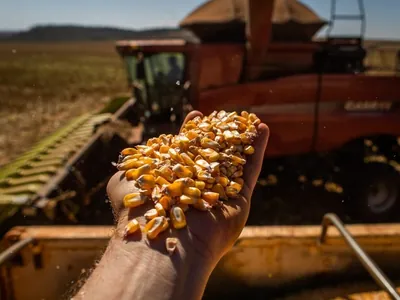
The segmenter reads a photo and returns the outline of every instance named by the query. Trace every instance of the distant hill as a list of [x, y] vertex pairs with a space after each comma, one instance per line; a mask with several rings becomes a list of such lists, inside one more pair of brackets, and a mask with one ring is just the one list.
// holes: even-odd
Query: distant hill
[[7, 38], [19, 32], [15, 31], [1, 31], [0, 29], [0, 40], [3, 39]]
[[0, 41], [15, 41], [38, 42], [55, 42], [78, 41], [100, 41], [126, 39], [151, 39], [174, 38], [181, 38], [191, 40], [196, 40], [197, 38], [189, 31], [176, 28], [158, 28], [143, 30], [133, 30], [108, 27], [93, 27], [73, 25], [39, 25], [33, 27], [28, 30], [14, 33], [9, 32], [2, 35], [0, 30]]

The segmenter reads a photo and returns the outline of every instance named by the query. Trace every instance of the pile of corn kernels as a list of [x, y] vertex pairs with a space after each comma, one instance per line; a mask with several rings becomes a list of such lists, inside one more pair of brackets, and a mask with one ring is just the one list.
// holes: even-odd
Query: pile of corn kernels
[[[124, 149], [121, 153], [117, 168], [125, 172], [126, 180], [134, 182], [139, 191], [125, 195], [123, 201], [126, 208], [134, 208], [145, 203], [151, 203], [155, 205], [143, 215], [148, 221], [143, 230], [149, 239], [153, 239], [171, 226], [176, 229], [180, 229], [186, 226], [185, 212], [192, 207], [203, 212], [222, 204], [222, 202], [237, 197], [243, 186], [243, 169], [246, 162], [246, 156], [254, 153], [253, 142], [257, 135], [257, 127], [260, 122], [259, 118], [254, 114], [243, 111], [239, 116], [236, 112], [215, 111], [211, 114], [202, 118], [196, 117], [186, 123], [180, 133], [176, 136], [163, 134], [156, 138], [149, 139], [146, 144]], [[140, 226], [138, 220], [132, 219], [125, 228], [125, 235], [129, 235], [139, 230]]]

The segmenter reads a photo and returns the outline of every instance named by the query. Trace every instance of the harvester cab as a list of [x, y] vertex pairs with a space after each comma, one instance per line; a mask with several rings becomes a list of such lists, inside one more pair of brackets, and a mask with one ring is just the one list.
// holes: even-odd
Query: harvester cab
[[178, 49], [180, 41], [167, 41], [163, 43], [159, 43], [152, 41], [121, 41], [117, 43], [117, 50], [122, 57], [128, 74], [128, 84], [132, 91], [132, 95], [135, 100], [133, 110], [136, 117], [136, 122], [141, 122], [143, 125], [143, 133], [144, 139], [148, 136], [152, 136], [162, 130], [168, 130], [174, 132], [182, 122], [185, 115], [188, 102], [188, 91], [191, 84], [186, 79], [187, 75], [186, 72], [185, 55]]

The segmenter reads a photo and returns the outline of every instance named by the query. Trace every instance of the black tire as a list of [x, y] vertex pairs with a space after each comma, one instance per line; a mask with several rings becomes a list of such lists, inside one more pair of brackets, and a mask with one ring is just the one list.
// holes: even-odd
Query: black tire
[[355, 221], [368, 222], [390, 222], [400, 218], [400, 174], [389, 165], [381, 163], [369, 163], [361, 166], [351, 174], [351, 178], [347, 181], [347, 186], [345, 190], [348, 196], [347, 203], [350, 215]]

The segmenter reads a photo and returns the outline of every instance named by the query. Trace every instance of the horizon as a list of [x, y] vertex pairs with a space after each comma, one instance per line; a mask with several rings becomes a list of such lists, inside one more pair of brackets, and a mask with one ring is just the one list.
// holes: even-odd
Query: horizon
[[[96, 27], [108, 27], [129, 30], [145, 30], [163, 28], [173, 29], [178, 27], [179, 21], [205, 1], [199, 0], [188, 0], [180, 3], [176, 0], [172, 0], [167, 3], [162, 0], [154, 0], [150, 3], [144, 0], [120, 0], [120, 3], [111, 3], [104, 0], [88, 0], [82, 3], [77, 0], [71, 0], [67, 3], [48, 0], [33, 3], [28, 0], [5, 0], [0, 15], [0, 32], [17, 32], [26, 31], [37, 26], [73, 26]], [[400, 0], [385, 0], [385, 5], [381, 5], [374, 0], [365, 0], [366, 14], [366, 29], [365, 39], [394, 40], [400, 40], [400, 21], [396, 12], [400, 11]], [[317, 14], [326, 20], [330, 20], [330, 1], [310, 0], [300, 0], [305, 4], [312, 8]], [[354, 25], [345, 21], [337, 21], [335, 28], [336, 33], [350, 33], [359, 31], [359, 23], [355, 21]], [[341, 0], [337, 2], [338, 11], [350, 14], [357, 12], [356, 1]], [[325, 30], [321, 30], [317, 36], [323, 36]], [[28, 8], [22, 11], [20, 7]]]

